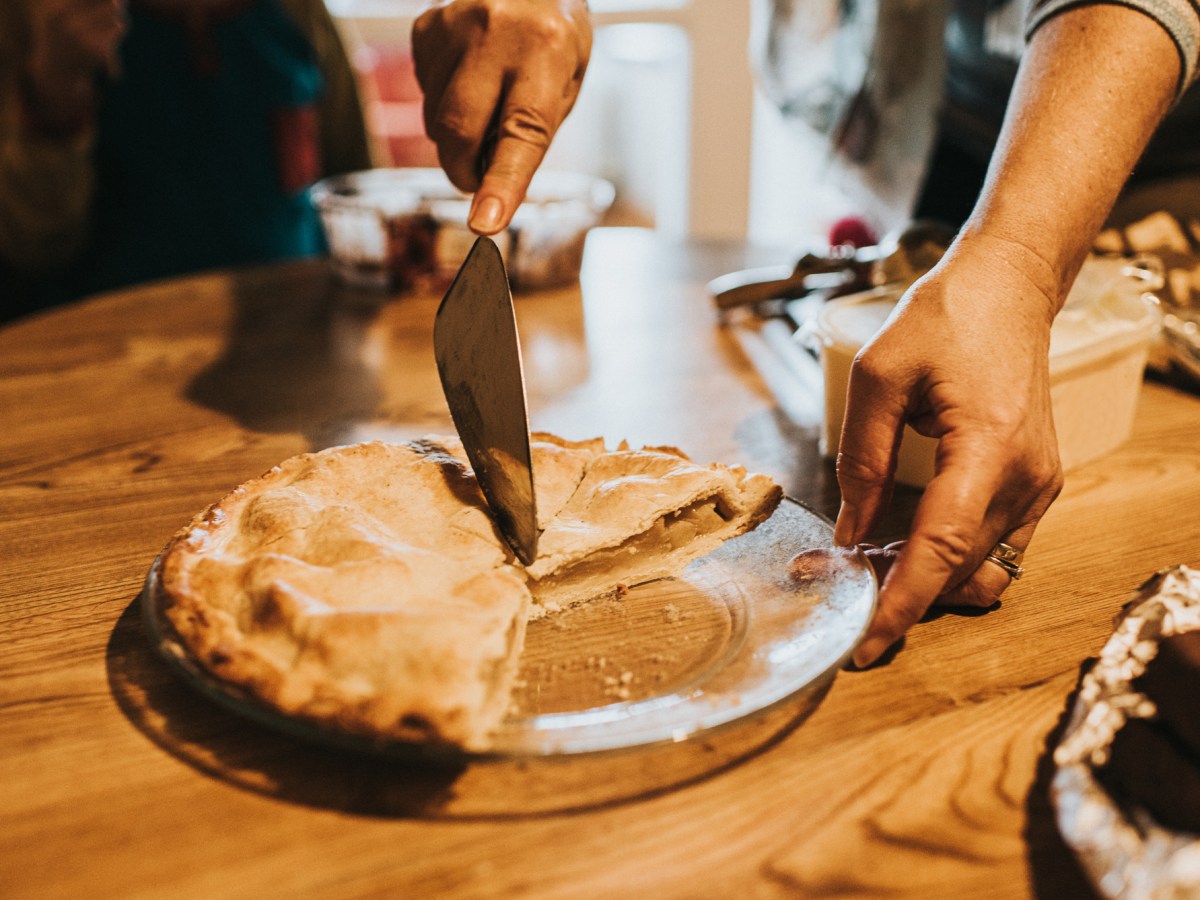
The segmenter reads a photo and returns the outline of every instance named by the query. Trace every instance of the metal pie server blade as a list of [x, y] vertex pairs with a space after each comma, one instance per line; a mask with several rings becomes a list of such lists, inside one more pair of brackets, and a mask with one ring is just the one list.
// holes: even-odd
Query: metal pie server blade
[[512, 297], [501, 254], [491, 238], [478, 237], [440, 305], [434, 321], [434, 351], [443, 389], [455, 426], [497, 526], [523, 564], [530, 565], [536, 554], [538, 535], [527, 410], [521, 354]]

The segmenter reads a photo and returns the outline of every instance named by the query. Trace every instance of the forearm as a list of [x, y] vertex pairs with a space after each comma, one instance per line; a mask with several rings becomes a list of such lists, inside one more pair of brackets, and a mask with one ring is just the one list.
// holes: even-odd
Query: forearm
[[1195, 79], [1200, 68], [1200, 10], [1194, 0], [1034, 0], [1030, 8], [1025, 25], [1027, 39], [1032, 37], [1039, 28], [1056, 16], [1067, 10], [1092, 3], [1106, 2], [1138, 10], [1158, 22], [1174, 42], [1181, 62], [1176, 96], [1180, 96]]
[[1067, 11], [1044, 23], [1033, 35], [1021, 63], [1003, 127], [981, 196], [959, 242], [965, 246], [983, 241], [1003, 248], [1058, 309], [1092, 242], [1158, 123], [1171, 105], [1180, 82], [1181, 62], [1175, 43], [1160, 24], [1143, 13], [1114, 5], [1091, 5]]

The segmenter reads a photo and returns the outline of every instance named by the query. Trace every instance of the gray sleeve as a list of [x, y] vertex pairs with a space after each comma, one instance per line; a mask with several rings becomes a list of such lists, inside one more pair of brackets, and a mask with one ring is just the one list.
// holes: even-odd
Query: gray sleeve
[[1181, 73], [1176, 94], [1177, 98], [1196, 80], [1200, 55], [1200, 0], [1034, 0], [1030, 8], [1025, 30], [1027, 41], [1045, 21], [1068, 9], [1098, 3], [1109, 3], [1139, 10], [1157, 21], [1168, 33], [1176, 45], [1181, 61]]

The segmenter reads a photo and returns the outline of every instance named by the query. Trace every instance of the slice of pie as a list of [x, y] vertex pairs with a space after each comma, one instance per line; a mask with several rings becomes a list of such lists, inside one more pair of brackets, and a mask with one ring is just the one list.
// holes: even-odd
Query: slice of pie
[[404, 444], [364, 443], [299, 455], [236, 489], [203, 512], [173, 538], [161, 557], [159, 591], [162, 613], [189, 657], [214, 676], [286, 714], [345, 732], [387, 740], [430, 742], [481, 750], [506, 712], [528, 619], [619, 588], [676, 574], [689, 562], [769, 517], [782, 495], [771, 479], [736, 467], [699, 465], [674, 448], [606, 449], [600, 440], [573, 442], [537, 433], [532, 445], [541, 535], [538, 558], [522, 568], [497, 531], [457, 438], [431, 438]]

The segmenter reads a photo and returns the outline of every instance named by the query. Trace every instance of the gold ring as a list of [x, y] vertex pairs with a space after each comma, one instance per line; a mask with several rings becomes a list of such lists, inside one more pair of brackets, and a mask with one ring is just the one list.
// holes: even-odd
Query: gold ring
[[985, 557], [1000, 566], [1014, 580], [1020, 579], [1025, 572], [1021, 564], [1024, 556], [1024, 552], [1004, 542], [998, 542]]

